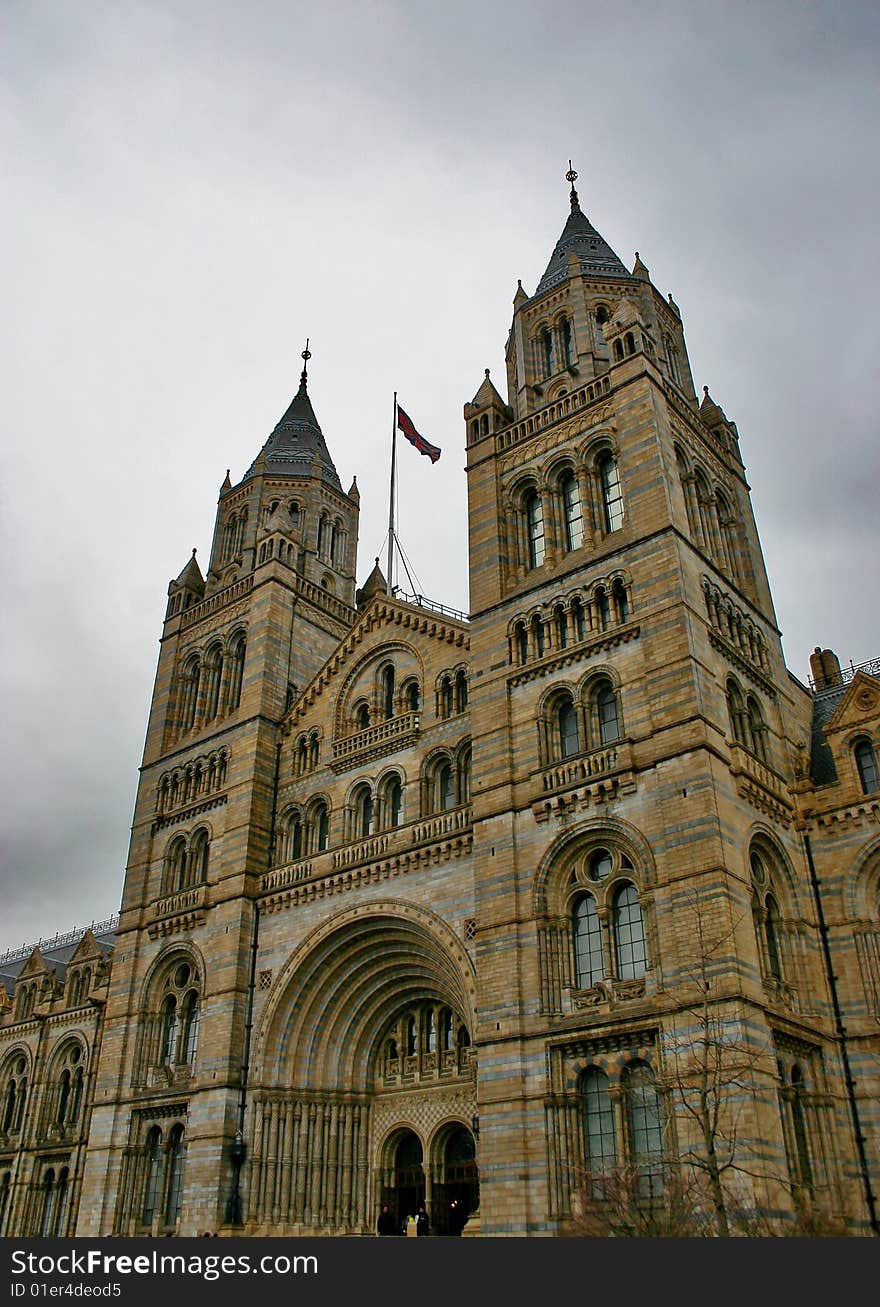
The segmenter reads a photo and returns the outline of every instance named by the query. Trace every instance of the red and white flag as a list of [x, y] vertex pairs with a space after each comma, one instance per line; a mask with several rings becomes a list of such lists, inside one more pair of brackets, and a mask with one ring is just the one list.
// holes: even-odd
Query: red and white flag
[[417, 430], [409, 416], [398, 404], [397, 409], [397, 425], [410, 443], [422, 454], [427, 455], [434, 464], [441, 455], [441, 449], [424, 439]]

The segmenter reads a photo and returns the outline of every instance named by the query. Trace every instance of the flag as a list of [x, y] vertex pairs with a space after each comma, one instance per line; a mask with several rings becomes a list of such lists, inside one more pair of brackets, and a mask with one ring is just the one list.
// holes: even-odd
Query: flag
[[416, 429], [412, 421], [398, 403], [397, 410], [397, 425], [411, 444], [422, 454], [427, 455], [434, 464], [441, 455], [441, 449], [425, 440]]

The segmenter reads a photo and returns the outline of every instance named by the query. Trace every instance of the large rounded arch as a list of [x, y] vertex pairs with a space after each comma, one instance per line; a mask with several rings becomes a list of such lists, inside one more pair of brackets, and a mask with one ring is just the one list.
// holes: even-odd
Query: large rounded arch
[[561, 866], [574, 856], [579, 856], [610, 840], [627, 851], [640, 871], [642, 885], [647, 889], [654, 885], [656, 877], [653, 855], [647, 840], [633, 825], [616, 818], [602, 817], [581, 822], [559, 835], [547, 849], [536, 873], [533, 891], [533, 910], [537, 917], [545, 916], [548, 911], [548, 891], [552, 880]]
[[289, 1086], [299, 1089], [339, 1091], [355, 1086], [366, 1090], [373, 1080], [383, 1032], [404, 1005], [431, 1002], [447, 1004], [472, 1031], [475, 1005], [475, 977], [473, 965], [462, 942], [438, 916], [417, 906], [383, 901], [337, 913], [304, 940], [281, 973], [261, 1023], [256, 1071], [265, 1086]]

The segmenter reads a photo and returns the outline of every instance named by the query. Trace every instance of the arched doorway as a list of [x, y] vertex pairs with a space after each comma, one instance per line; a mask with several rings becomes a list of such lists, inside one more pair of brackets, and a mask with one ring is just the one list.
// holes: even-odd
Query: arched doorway
[[420, 1206], [425, 1200], [425, 1177], [422, 1144], [417, 1135], [411, 1130], [403, 1130], [393, 1144], [393, 1164], [388, 1183], [383, 1186], [382, 1203], [388, 1205], [394, 1217], [396, 1229], [402, 1233], [405, 1220], [408, 1216], [416, 1214]]
[[432, 1185], [432, 1228], [437, 1235], [460, 1235], [468, 1217], [479, 1208], [479, 1179], [474, 1136], [468, 1128], [459, 1123], [452, 1123], [436, 1140], [434, 1146], [434, 1179]]

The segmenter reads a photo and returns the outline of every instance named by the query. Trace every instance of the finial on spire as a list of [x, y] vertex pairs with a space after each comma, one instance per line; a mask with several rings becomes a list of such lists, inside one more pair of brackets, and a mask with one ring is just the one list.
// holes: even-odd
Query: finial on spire
[[197, 553], [197, 548], [193, 546], [192, 553], [192, 557], [195, 558]]
[[570, 194], [571, 205], [573, 210], [579, 207], [578, 193], [573, 185], [579, 174], [573, 169], [571, 160], [569, 160], [569, 169], [565, 176], [571, 185]]
[[309, 350], [309, 338], [307, 338], [305, 348], [301, 355], [304, 361], [303, 370], [301, 374], [301, 385], [303, 389], [307, 389], [307, 367], [308, 361], [312, 356]]

